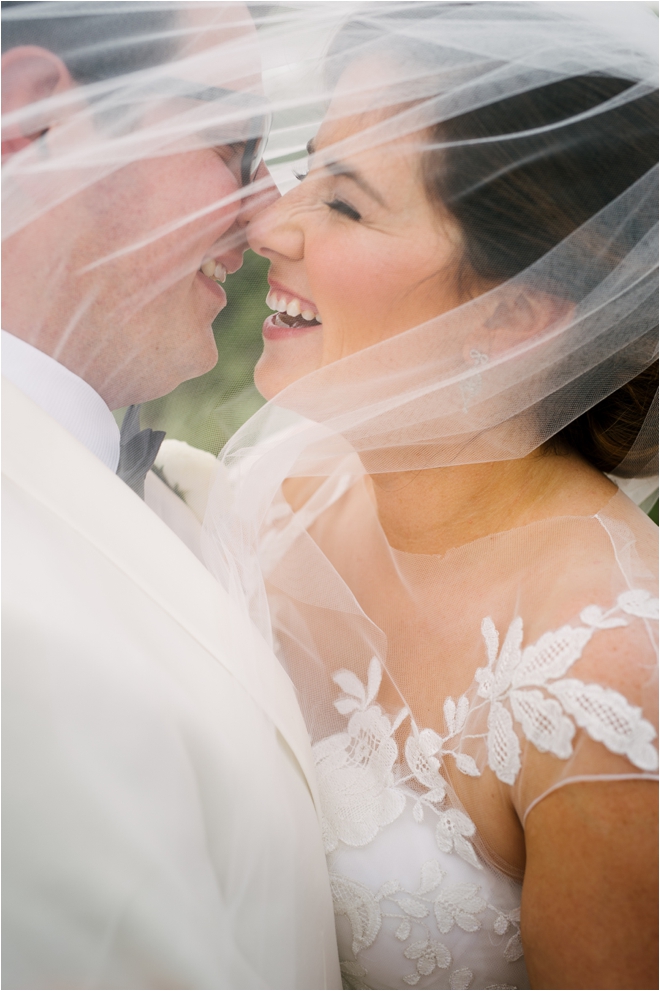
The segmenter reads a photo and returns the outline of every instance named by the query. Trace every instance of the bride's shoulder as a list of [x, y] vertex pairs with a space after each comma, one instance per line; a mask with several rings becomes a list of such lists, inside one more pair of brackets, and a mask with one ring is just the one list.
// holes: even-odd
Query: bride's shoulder
[[511, 584], [516, 599], [509, 601], [508, 615], [483, 620], [482, 631], [489, 663], [476, 672], [476, 703], [483, 705], [488, 764], [501, 780], [514, 786], [515, 807], [522, 821], [542, 796], [571, 781], [650, 776], [657, 772], [657, 631], [658, 607], [655, 553], [658, 529], [625, 496], [617, 494], [601, 511], [589, 517], [561, 517], [511, 535], [514, 544], [502, 546], [518, 579]]
[[657, 526], [622, 493], [617, 493], [599, 512], [588, 518], [568, 518], [548, 527], [544, 535], [545, 555], [536, 586], [530, 590], [527, 634], [533, 643], [552, 643], [566, 635], [574, 640], [571, 676], [611, 686], [630, 698], [639, 695], [657, 661], [658, 580], [657, 571]]
[[658, 528], [645, 513], [619, 490], [596, 511], [587, 515], [569, 514], [556, 516], [512, 533], [513, 543], [518, 546], [521, 562], [516, 568], [524, 567], [524, 559], [531, 562], [536, 574], [536, 595], [540, 616], [570, 612], [578, 613], [586, 606], [599, 603], [605, 605], [623, 591], [635, 588], [657, 590], [658, 568], [657, 556]]

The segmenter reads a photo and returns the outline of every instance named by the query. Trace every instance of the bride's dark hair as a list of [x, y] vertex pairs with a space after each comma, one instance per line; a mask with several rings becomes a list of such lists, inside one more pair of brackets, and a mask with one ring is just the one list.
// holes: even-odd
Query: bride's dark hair
[[[459, 222], [464, 244], [463, 270], [489, 282], [505, 281], [524, 271], [644, 176], [658, 161], [658, 90], [617, 104], [616, 97], [634, 84], [629, 80], [597, 73], [566, 78], [491, 103], [439, 123], [431, 129], [430, 149], [422, 155], [422, 173], [429, 200], [447, 210]], [[615, 473], [637, 438], [658, 388], [658, 363], [649, 354], [649, 367], [569, 424], [557, 435], [602, 471]], [[390, 17], [446, 15], [463, 4], [410, 4], [373, 16], [352, 19], [335, 38], [329, 54], [336, 75], [354, 56], [379, 50], [422, 60], [438, 59], [437, 49], [399, 37], [386, 29]], [[652, 449], [637, 450], [626, 462], [624, 473], [630, 478], [657, 453], [657, 440]], [[561, 296], [566, 292], [562, 284], [552, 284], [547, 290]], [[583, 246], [586, 252], [603, 252], [603, 245]], [[614, 103], [593, 114], [588, 111], [609, 101]], [[603, 264], [613, 261], [604, 249]], [[602, 265], [591, 266], [602, 278]]]
[[[424, 180], [431, 200], [442, 203], [459, 222], [465, 246], [465, 262], [481, 278], [503, 281], [526, 269], [615, 199], [658, 162], [658, 91], [577, 121], [573, 118], [611, 99], [632, 85], [628, 80], [596, 75], [568, 78], [494, 103], [436, 125], [433, 142], [457, 144], [424, 155]], [[557, 435], [603, 472], [615, 472], [637, 438], [658, 387], [658, 361], [577, 418]], [[626, 475], [635, 477], [637, 465], [646, 465], [652, 452], [645, 448], [626, 464]], [[465, 145], [464, 140], [520, 133], [522, 137]], [[524, 133], [567, 119], [566, 126], [528, 136]], [[561, 284], [547, 287], [561, 296]]]

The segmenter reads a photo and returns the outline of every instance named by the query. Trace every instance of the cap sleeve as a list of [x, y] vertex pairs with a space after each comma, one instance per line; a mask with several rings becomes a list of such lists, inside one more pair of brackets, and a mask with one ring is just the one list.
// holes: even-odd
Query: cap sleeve
[[[655, 646], [659, 601], [643, 588], [622, 591], [609, 609], [595, 604], [582, 609], [578, 621], [544, 633], [533, 643], [525, 645], [522, 621], [514, 622], [492, 668], [497, 674], [497, 663], [509, 660], [509, 677], [501, 671], [498, 700], [491, 700], [486, 741], [488, 764], [501, 780], [510, 785], [514, 805], [522, 823], [532, 808], [553, 791], [566, 784], [581, 781], [657, 778], [657, 654]], [[488, 670], [482, 670], [476, 680], [488, 686]]]

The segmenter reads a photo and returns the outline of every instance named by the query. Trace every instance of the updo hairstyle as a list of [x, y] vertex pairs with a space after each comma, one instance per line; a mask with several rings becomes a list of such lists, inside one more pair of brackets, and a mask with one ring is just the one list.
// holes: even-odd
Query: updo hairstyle
[[[472, 273], [490, 282], [505, 282], [526, 269], [629, 188], [658, 163], [658, 90], [589, 116], [588, 111], [612, 99], [634, 84], [629, 80], [601, 74], [576, 75], [489, 104], [433, 126], [430, 144], [442, 146], [422, 153], [422, 174], [429, 201], [452, 214], [461, 228], [465, 252], [462, 264]], [[602, 472], [615, 473], [637, 438], [658, 388], [658, 362], [649, 354], [649, 366], [567, 425], [550, 443], [563, 440]], [[396, 5], [390, 15], [383, 7], [379, 17], [354, 18], [336, 36], [329, 53], [335, 79], [346, 64], [367, 50], [418, 58], [429, 64], [430, 46], [398, 36], [390, 28], [397, 17], [433, 17], [443, 8], [466, 6], [461, 4], [409, 4], [403, 11]], [[638, 474], [657, 452], [657, 440], [627, 460], [623, 474], [630, 478]], [[547, 290], [565, 296], [565, 286], [552, 285]], [[494, 138], [486, 142], [465, 144], [469, 139]]]

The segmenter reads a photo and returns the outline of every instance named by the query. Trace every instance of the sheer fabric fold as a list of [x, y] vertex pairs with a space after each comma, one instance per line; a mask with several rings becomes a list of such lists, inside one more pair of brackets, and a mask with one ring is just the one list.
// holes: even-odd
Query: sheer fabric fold
[[[376, 485], [398, 474], [523, 458], [650, 366], [657, 357], [657, 166], [650, 166], [524, 267], [445, 313], [316, 369], [283, 389], [242, 427], [223, 449], [205, 519], [204, 552], [208, 564], [271, 641], [296, 686], [314, 746], [346, 987], [391, 987], [393, 979], [422, 987], [527, 986], [519, 934], [520, 868], [509, 855], [508, 837], [550, 793], [571, 782], [650, 779], [657, 777], [655, 527], [621, 491], [594, 515], [551, 518], [449, 549], [442, 555], [407, 553], [390, 546], [378, 515]], [[498, 170], [515, 172], [558, 147], [567, 149], [601, 116], [652, 98], [657, 70], [646, 41], [588, 21], [569, 4], [374, 4], [361, 9], [354, 39], [331, 47], [316, 94], [361, 58], [376, 67], [389, 58], [390, 88], [371, 76], [330, 105], [330, 118], [379, 107], [381, 118], [339, 142], [331, 154], [346, 158], [433, 127], [436, 135], [460, 116], [560, 80], [609, 77], [619, 80], [617, 93], [551, 125], [440, 141], [443, 154], [459, 144], [468, 168], [475, 153], [493, 165], [459, 177], [458, 204]], [[614, 474], [626, 479], [650, 476], [654, 472], [653, 406], [644, 427]], [[497, 333], [529, 299], [547, 303], [548, 320], [504, 347]]]

